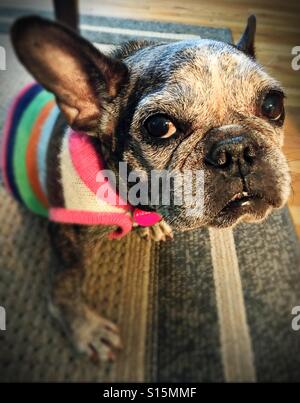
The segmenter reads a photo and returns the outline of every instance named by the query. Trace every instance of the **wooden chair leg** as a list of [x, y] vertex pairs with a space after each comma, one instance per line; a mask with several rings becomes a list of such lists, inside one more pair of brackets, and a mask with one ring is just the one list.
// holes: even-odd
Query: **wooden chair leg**
[[76, 31], [79, 31], [79, 25], [78, 21], [79, 19], [78, 4], [78, 0], [53, 0], [56, 19], [60, 22], [66, 25]]

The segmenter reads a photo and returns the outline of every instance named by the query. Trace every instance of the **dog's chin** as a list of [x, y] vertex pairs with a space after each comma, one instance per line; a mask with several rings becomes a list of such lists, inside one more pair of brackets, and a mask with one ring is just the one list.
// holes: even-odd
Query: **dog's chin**
[[265, 196], [258, 194], [249, 195], [249, 194], [242, 193], [236, 195], [226, 203], [210, 221], [208, 225], [212, 227], [224, 228], [231, 227], [240, 222], [249, 222], [253, 223], [262, 221], [267, 217], [274, 208], [278, 208], [282, 206], [282, 203], [278, 200], [268, 200]]
[[257, 201], [248, 205], [242, 206], [237, 206], [227, 207], [223, 210], [222, 210], [209, 222], [209, 226], [213, 227], [224, 228], [231, 227], [235, 225], [240, 222], [259, 222], [265, 219], [269, 214], [272, 210], [271, 206], [263, 203], [262, 201]]
[[176, 214], [167, 215], [164, 220], [171, 225], [173, 229], [179, 232], [182, 232], [195, 229], [202, 227], [207, 227], [226, 228], [235, 226], [237, 223], [242, 222], [255, 223], [263, 221], [273, 210], [283, 206], [284, 202], [281, 197], [278, 197], [271, 199], [265, 195], [259, 194], [252, 194], [238, 193], [228, 200], [221, 203], [219, 199], [215, 202], [215, 209], [210, 208], [214, 205], [213, 199], [209, 202], [210, 207], [205, 208], [201, 217], [190, 216], [186, 210], [172, 211]]

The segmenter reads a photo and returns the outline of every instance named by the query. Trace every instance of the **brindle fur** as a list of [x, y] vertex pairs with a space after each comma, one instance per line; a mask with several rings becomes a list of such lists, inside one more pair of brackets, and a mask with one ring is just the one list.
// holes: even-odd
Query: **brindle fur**
[[[48, 167], [48, 193], [52, 205], [59, 205], [62, 197], [55, 182], [57, 166], [56, 157], [60, 145], [62, 126], [67, 123], [78, 130], [85, 130], [97, 138], [105, 153], [107, 165], [116, 171], [119, 160], [127, 162], [130, 168], [141, 170], [147, 177], [152, 169], [204, 170], [205, 178], [204, 211], [202, 215], [190, 217], [185, 205], [169, 208], [162, 205], [154, 208], [162, 214], [165, 221], [153, 230], [156, 240], [161, 239], [166, 232], [170, 232], [168, 224], [178, 231], [205, 226], [229, 227], [240, 221], [257, 221], [263, 219], [275, 208], [281, 207], [286, 201], [289, 193], [290, 179], [287, 164], [281, 150], [283, 139], [283, 121], [273, 124], [257, 114], [257, 105], [262, 95], [269, 89], [281, 89], [280, 84], [268, 75], [254, 59], [255, 17], [250, 17], [247, 27], [240, 41], [236, 46], [211, 40], [190, 40], [169, 44], [137, 41], [124, 44], [109, 56], [102, 55], [92, 45], [64, 27], [37, 17], [28, 17], [17, 21], [12, 30], [12, 40], [20, 60], [43, 85], [55, 94], [64, 116], [57, 123], [49, 154]], [[51, 312], [60, 321], [76, 348], [96, 360], [113, 359], [112, 350], [120, 347], [120, 340], [115, 326], [99, 316], [88, 307], [82, 297], [81, 287], [89, 255], [93, 252], [95, 243], [112, 229], [107, 228], [49, 224], [49, 231], [52, 244], [57, 256], [58, 263], [52, 266], [52, 289]], [[206, 163], [205, 157], [213, 142], [238, 135], [247, 138], [255, 148], [256, 162], [249, 172], [245, 173], [241, 166], [234, 174], [218, 170]], [[181, 128], [180, 133], [167, 139], [150, 138], [142, 129], [143, 122], [150, 115], [157, 112], [166, 113]], [[261, 201], [238, 217], [230, 212], [222, 214], [222, 209], [235, 194], [246, 190], [261, 194]]]

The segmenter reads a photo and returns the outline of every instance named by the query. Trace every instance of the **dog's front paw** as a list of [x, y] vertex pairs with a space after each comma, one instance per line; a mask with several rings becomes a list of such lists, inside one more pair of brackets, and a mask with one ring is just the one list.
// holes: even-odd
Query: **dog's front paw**
[[50, 311], [62, 324], [76, 351], [89, 357], [93, 363], [98, 364], [102, 362], [114, 361], [116, 357], [116, 352], [122, 348], [118, 327], [107, 319], [103, 318], [84, 304], [77, 305], [75, 309], [66, 306], [62, 309], [50, 303]]
[[163, 220], [161, 220], [161, 221], [157, 223], [150, 227], [138, 227], [138, 232], [141, 237], [148, 240], [151, 239], [157, 242], [161, 241], [165, 241], [168, 239], [173, 239], [173, 232], [171, 227]]
[[114, 361], [116, 357], [116, 351], [122, 348], [118, 327], [111, 322], [100, 316], [91, 310], [87, 309], [85, 317], [81, 319], [81, 323], [77, 323], [77, 327], [72, 329], [72, 338], [76, 348], [79, 352], [88, 355], [93, 362], [97, 364], [101, 362]]

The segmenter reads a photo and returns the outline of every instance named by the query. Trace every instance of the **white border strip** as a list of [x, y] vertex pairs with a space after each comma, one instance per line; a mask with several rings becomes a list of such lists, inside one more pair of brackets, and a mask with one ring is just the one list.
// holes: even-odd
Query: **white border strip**
[[136, 36], [149, 37], [149, 38], [158, 37], [164, 39], [184, 40], [185, 39], [200, 39], [200, 36], [191, 34], [185, 34], [169, 33], [156, 31], [138, 30], [133, 29], [121, 28], [102, 26], [98, 26], [82, 24], [80, 26], [81, 29], [93, 32], [117, 34]]
[[214, 276], [220, 331], [221, 346], [224, 371], [225, 378], [227, 382], [255, 382], [256, 378], [253, 357], [251, 342], [247, 321], [241, 281], [233, 234], [232, 229], [227, 229], [223, 230], [210, 228], [209, 231], [211, 243], [211, 252], [214, 271]]

